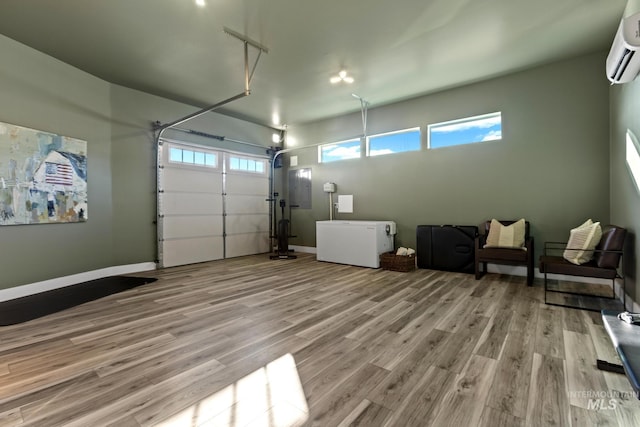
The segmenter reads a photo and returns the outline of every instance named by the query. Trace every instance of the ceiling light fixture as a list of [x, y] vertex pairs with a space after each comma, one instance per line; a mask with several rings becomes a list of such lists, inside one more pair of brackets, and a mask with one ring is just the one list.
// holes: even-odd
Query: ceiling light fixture
[[202, 7], [206, 6], [206, 1], [204, 0], [195, 0], [196, 5], [200, 7]]
[[336, 76], [332, 76], [330, 79], [330, 83], [335, 84], [342, 82], [344, 82], [350, 84], [354, 82], [354, 78], [350, 76], [347, 75], [347, 71], [345, 70], [341, 70]]

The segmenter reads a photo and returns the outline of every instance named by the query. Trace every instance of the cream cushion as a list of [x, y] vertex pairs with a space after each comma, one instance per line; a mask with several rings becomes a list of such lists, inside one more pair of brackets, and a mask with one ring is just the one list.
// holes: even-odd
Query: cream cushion
[[589, 218], [582, 224], [577, 227], [575, 227], [576, 229], [588, 226], [592, 226], [593, 224], [593, 223], [592, 219]]
[[602, 236], [602, 230], [599, 222], [594, 223], [589, 219], [588, 221], [570, 231], [570, 237], [563, 255], [564, 259], [574, 264], [579, 265], [583, 264], [591, 260], [593, 256], [595, 247], [598, 245]]
[[504, 225], [495, 219], [492, 218], [489, 231], [484, 248], [517, 248], [527, 250], [524, 246], [525, 242], [525, 219], [523, 218], [507, 226]]

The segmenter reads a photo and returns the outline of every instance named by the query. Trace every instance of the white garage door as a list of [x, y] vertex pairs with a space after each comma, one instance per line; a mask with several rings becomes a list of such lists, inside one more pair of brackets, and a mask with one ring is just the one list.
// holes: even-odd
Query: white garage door
[[205, 147], [166, 141], [162, 146], [161, 153], [162, 165], [159, 176], [159, 209], [160, 213], [159, 232], [161, 265], [165, 267], [188, 264], [269, 251], [268, 221], [269, 207], [265, 200], [268, 194], [268, 160], [264, 158], [229, 153]]

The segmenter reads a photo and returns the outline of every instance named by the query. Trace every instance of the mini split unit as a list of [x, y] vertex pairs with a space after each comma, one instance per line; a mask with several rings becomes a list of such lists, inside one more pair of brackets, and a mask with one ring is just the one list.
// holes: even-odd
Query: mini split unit
[[630, 0], [627, 4], [606, 61], [606, 71], [608, 79], [614, 84], [622, 83], [626, 83], [634, 80], [640, 71], [640, 36], [640, 0]]

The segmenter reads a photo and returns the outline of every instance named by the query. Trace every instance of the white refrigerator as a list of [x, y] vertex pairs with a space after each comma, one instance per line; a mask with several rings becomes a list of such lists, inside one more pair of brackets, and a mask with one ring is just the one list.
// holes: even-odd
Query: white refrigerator
[[396, 232], [396, 224], [392, 221], [348, 221], [335, 220], [331, 221], [316, 221], [316, 240], [317, 260], [352, 265], [375, 268], [380, 268], [379, 258], [380, 254], [394, 250], [394, 236]]

